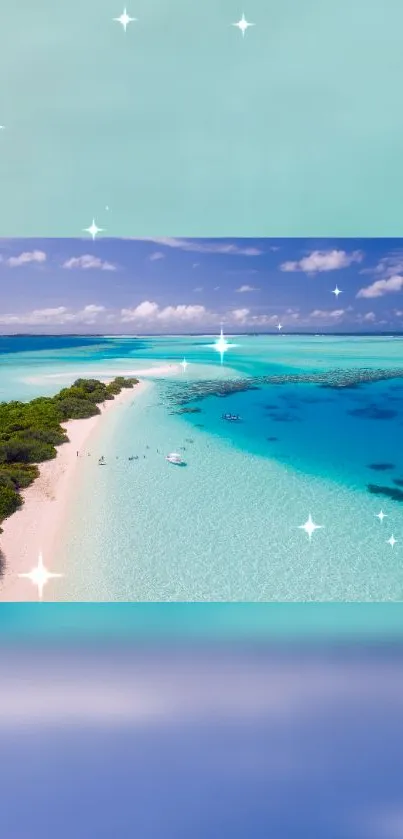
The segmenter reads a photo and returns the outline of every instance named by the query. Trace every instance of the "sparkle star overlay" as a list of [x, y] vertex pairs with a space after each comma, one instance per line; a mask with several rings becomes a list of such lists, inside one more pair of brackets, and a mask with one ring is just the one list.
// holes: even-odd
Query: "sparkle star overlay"
[[298, 526], [298, 528], [304, 530], [307, 534], [310, 542], [312, 540], [312, 536], [314, 532], [318, 529], [323, 529], [323, 526], [315, 524], [310, 513], [307, 521], [302, 525]]
[[17, 574], [19, 578], [25, 578], [30, 580], [37, 588], [39, 601], [43, 599], [43, 589], [50, 579], [61, 578], [65, 575], [58, 573], [54, 573], [47, 570], [43, 563], [42, 553], [39, 553], [38, 565], [29, 572]]
[[222, 327], [221, 329], [220, 335], [212, 346], [220, 355], [221, 363], [222, 365], [225, 352], [229, 349], [237, 346], [228, 342], [224, 335]]
[[118, 17], [113, 19], [114, 21], [120, 23], [122, 26], [125, 33], [127, 31], [127, 27], [129, 23], [137, 21], [137, 19], [135, 18], [130, 17], [127, 13], [127, 9], [125, 7], [124, 10], [122, 14]]
[[335, 295], [336, 299], [337, 299], [339, 295], [343, 293], [338, 287], [336, 283], [336, 286], [334, 290], [332, 290], [332, 293]]
[[237, 22], [232, 24], [232, 26], [237, 27], [240, 31], [242, 35], [243, 39], [245, 37], [245, 33], [249, 27], [254, 26], [256, 25], [253, 23], [248, 22], [245, 17], [244, 13], [243, 12], [241, 19]]
[[189, 366], [188, 363], [185, 358], [184, 358], [182, 362], [180, 362], [180, 366], [181, 366], [184, 372], [185, 372], [188, 366]]
[[98, 228], [96, 224], [94, 218], [89, 228], [84, 229], [84, 232], [86, 232], [90, 234], [94, 241], [97, 235], [97, 234], [101, 232], [105, 232], [103, 228]]

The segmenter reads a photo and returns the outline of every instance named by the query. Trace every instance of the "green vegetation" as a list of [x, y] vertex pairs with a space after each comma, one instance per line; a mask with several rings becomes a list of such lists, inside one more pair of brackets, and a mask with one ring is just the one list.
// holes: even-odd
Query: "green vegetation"
[[125, 388], [131, 388], [138, 383], [138, 379], [132, 378], [117, 377], [107, 385], [95, 379], [78, 379], [71, 387], [62, 389], [56, 396], [38, 398], [26, 403], [16, 401], [0, 403], [0, 523], [15, 512], [23, 503], [20, 491], [28, 486], [38, 477], [39, 471], [36, 464], [56, 457], [56, 446], [68, 442], [68, 436], [61, 424], [71, 419], [83, 419], [100, 413], [99, 405], [107, 400], [112, 400]]

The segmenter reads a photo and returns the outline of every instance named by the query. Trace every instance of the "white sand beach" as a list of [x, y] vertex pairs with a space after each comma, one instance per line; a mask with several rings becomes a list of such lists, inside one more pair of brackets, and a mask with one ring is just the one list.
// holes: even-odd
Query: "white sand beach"
[[[37, 600], [37, 590], [30, 580], [17, 576], [21, 573], [30, 572], [36, 565], [40, 552], [44, 557], [52, 557], [54, 547], [68, 504], [69, 495], [74, 491], [75, 477], [83, 458], [87, 457], [87, 453], [91, 437], [107, 413], [117, 409], [139, 395], [148, 385], [148, 381], [141, 381], [131, 389], [124, 389], [113, 400], [105, 402], [100, 414], [86, 419], [72, 420], [62, 424], [68, 433], [69, 442], [58, 447], [56, 459], [39, 464], [40, 475], [32, 485], [22, 492], [24, 503], [20, 509], [2, 523], [3, 532], [0, 536], [0, 549], [5, 561], [4, 573], [0, 583], [0, 602], [25, 601]], [[126, 376], [150, 376], [173, 375], [180, 369], [173, 364], [145, 370], [126, 372]], [[52, 573], [64, 573], [62, 568], [50, 567], [48, 562], [44, 560], [44, 564]]]

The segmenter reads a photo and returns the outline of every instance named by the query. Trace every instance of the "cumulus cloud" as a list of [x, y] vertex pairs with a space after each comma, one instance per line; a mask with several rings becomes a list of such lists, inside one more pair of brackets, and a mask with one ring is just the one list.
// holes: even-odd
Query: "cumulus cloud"
[[259, 290], [258, 288], [245, 284], [246, 285], [242, 285], [235, 291], [238, 293], [245, 293], [257, 291]]
[[137, 306], [131, 309], [125, 308], [121, 310], [121, 318], [122, 322], [139, 322], [143, 321], [166, 322], [196, 322], [214, 316], [213, 314], [208, 312], [204, 306], [198, 305], [183, 305], [160, 307], [156, 302], [144, 301]]
[[127, 321], [139, 319], [139, 320], [151, 318], [157, 314], [159, 310], [159, 307], [157, 303], [148, 301], [144, 301], [136, 307], [131, 309], [125, 308], [121, 309], [122, 320]]
[[362, 274], [366, 274], [381, 275], [386, 278], [397, 274], [403, 273], [403, 249], [397, 249], [380, 259], [376, 266], [363, 269], [359, 272]]
[[295, 272], [300, 271], [309, 274], [338, 270], [349, 267], [353, 263], [362, 261], [364, 255], [359, 250], [349, 254], [341, 250], [332, 250], [330, 251], [315, 251], [298, 261], [288, 261], [281, 264], [279, 269], [285, 272]]
[[51, 308], [38, 309], [28, 312], [20, 314], [8, 314], [0, 315], [0, 324], [10, 326], [16, 325], [25, 326], [63, 325], [71, 323], [77, 323], [90, 324], [95, 323], [99, 315], [105, 312], [105, 307], [91, 304], [78, 311], [73, 311], [66, 307], [62, 306]]
[[398, 274], [388, 278], [377, 280], [369, 286], [361, 288], [356, 295], [357, 298], [378, 298], [390, 293], [396, 293], [403, 290], [403, 276]]
[[43, 251], [36, 250], [34, 251], [21, 253], [19, 256], [11, 257], [6, 260], [6, 264], [10, 267], [18, 267], [26, 265], [32, 263], [42, 263], [46, 262], [47, 256]]
[[250, 314], [250, 310], [246, 308], [242, 308], [244, 309], [237, 309], [233, 310], [229, 313], [229, 317], [233, 320], [239, 323], [245, 323], [249, 314]]
[[260, 314], [258, 315], [251, 315], [249, 319], [252, 325], [269, 326], [278, 325], [279, 320], [277, 315]]
[[207, 241], [203, 239], [197, 240], [174, 238], [151, 238], [143, 239], [143, 241], [147, 241], [162, 245], [167, 247], [189, 252], [201, 253], [222, 254], [252, 256], [258, 256], [262, 254], [262, 251], [253, 247], [249, 247], [245, 242], [245, 246], [241, 246], [228, 242], [224, 242], [220, 240], [212, 241]]
[[335, 310], [318, 310], [318, 309], [311, 312], [310, 317], [315, 318], [326, 320], [329, 319], [339, 319], [345, 314], [345, 310], [341, 309]]
[[88, 254], [78, 257], [73, 257], [63, 263], [62, 267], [66, 269], [81, 269], [86, 270], [91, 269], [95, 269], [107, 271], [115, 271], [117, 267], [112, 264], [97, 257]]
[[157, 251], [157, 252], [152, 253], [149, 258], [150, 261], [158, 261], [165, 258], [165, 255], [161, 252]]

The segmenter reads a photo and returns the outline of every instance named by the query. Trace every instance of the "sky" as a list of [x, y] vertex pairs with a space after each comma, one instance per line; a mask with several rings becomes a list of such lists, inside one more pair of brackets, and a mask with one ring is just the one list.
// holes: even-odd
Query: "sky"
[[0, 644], [1, 689], [0, 702], [2, 833], [8, 839], [33, 839], [55, 835], [60, 839], [105, 839], [138, 835], [145, 839], [201, 839], [286, 837], [290, 839], [401, 839], [403, 832], [401, 785], [403, 762], [401, 743], [403, 680], [400, 645], [357, 646], [301, 645], [198, 645], [88, 643], [82, 638], [68, 644]]
[[182, 334], [224, 331], [233, 332], [277, 332], [280, 323], [283, 333], [314, 332], [383, 332], [403, 330], [403, 241], [398, 239], [205, 239], [156, 238], [152, 239], [112, 239], [87, 237], [78, 239], [0, 239], [0, 333]]

